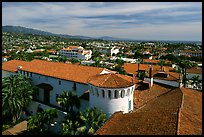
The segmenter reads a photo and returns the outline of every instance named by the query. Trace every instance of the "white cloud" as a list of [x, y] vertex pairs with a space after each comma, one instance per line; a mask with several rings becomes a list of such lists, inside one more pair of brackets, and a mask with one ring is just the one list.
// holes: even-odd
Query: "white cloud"
[[[150, 38], [157, 39], [183, 39], [189, 40], [189, 38], [196, 40], [201, 40], [202, 32], [202, 16], [202, 4], [197, 2], [192, 3], [184, 2], [180, 3], [176, 2], [175, 3], [163, 2], [157, 3], [159, 2], [128, 2], [116, 3], [94, 2], [76, 2], [78, 3], [70, 2], [63, 3], [53, 2], [47, 2], [45, 3], [41, 2], [32, 4], [34, 3], [29, 4], [3, 3], [4, 5], [2, 12], [2, 25], [18, 25], [22, 26], [35, 28], [56, 33], [63, 33], [76, 35], [99, 36], [103, 36], [105, 35], [117, 37], [146, 39]], [[166, 23], [166, 19], [162, 19], [162, 17], [168, 16], [173, 17], [179, 20], [180, 19], [175, 17], [191, 17], [195, 16], [199, 19], [195, 20], [189, 21], [172, 22]], [[140, 18], [124, 18], [114, 20], [116, 19], [106, 18], [105, 20], [102, 18], [94, 18], [100, 16], [109, 16], [122, 15], [128, 17], [128, 15], [132, 15], [137, 13]], [[153, 18], [160, 17], [161, 19], [156, 22], [160, 25], [150, 23], [151, 21], [142, 20], [142, 24], [139, 24], [141, 20], [141, 17], [145, 15]], [[91, 18], [79, 18], [81, 17], [93, 17]], [[125, 22], [133, 22], [129, 24]], [[134, 22], [138, 22], [138, 23], [134, 24]]]

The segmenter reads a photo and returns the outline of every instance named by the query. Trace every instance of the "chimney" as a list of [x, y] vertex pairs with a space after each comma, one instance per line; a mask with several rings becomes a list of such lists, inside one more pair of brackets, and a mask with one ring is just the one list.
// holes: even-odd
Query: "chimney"
[[20, 72], [20, 71], [22, 68], [22, 66], [17, 66], [17, 68], [16, 68], [18, 72], [19, 74]]
[[153, 69], [150, 65], [149, 72], [150, 83], [150, 87], [154, 86], [153, 85], [153, 75], [152, 77], [153, 74], [152, 69]]
[[22, 66], [17, 66], [17, 70], [18, 70], [22, 69]]

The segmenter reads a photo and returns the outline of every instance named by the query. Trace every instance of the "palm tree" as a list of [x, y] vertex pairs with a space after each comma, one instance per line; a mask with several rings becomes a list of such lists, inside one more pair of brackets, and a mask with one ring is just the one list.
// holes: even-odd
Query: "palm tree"
[[73, 107], [75, 106], [78, 110], [80, 106], [80, 101], [77, 95], [73, 92], [63, 91], [63, 92], [57, 99], [58, 104], [61, 105], [68, 113], [69, 111], [73, 112]]
[[48, 131], [50, 131], [50, 126], [51, 122], [55, 122], [53, 120], [58, 117], [58, 115], [56, 109], [48, 109], [44, 111], [44, 116], [48, 124]]
[[[56, 109], [47, 109], [41, 112], [39, 112], [34, 116], [32, 116], [28, 117], [28, 131], [30, 131], [32, 135], [33, 134], [37, 134], [42, 133], [46, 131], [50, 131], [50, 126], [51, 122], [53, 122], [56, 117], [57, 119], [58, 114], [57, 116], [57, 112]], [[48, 124], [48, 129], [46, 129], [45, 124]]]
[[143, 61], [143, 58], [138, 58], [138, 73], [140, 69], [140, 63], [144, 62]]
[[192, 79], [193, 82], [192, 83], [193, 86], [195, 83], [196, 87], [197, 87], [199, 79], [199, 76], [193, 76]]
[[186, 73], [187, 69], [192, 67], [194, 65], [188, 60], [182, 60], [180, 61], [179, 61], [178, 65], [181, 67], [182, 71], [183, 79], [184, 87], [186, 87], [187, 80], [186, 75]]
[[15, 124], [16, 120], [20, 119], [23, 108], [27, 106], [29, 102], [33, 99], [34, 90], [31, 84], [31, 80], [25, 76], [19, 75], [10, 75], [12, 76], [3, 78], [2, 83], [2, 112], [3, 116], [10, 115], [11, 115], [12, 119], [12, 120]]
[[[81, 112], [80, 118], [84, 121], [84, 125], [86, 128], [87, 135], [88, 134], [94, 134], [94, 132], [98, 129], [104, 124], [107, 119], [106, 114], [105, 114], [97, 108], [95, 107], [93, 108], [87, 108], [82, 114]], [[82, 125], [81, 129], [83, 127]]]
[[161, 72], [162, 70], [162, 69], [165, 64], [165, 60], [159, 60], [158, 65], [161, 66]]

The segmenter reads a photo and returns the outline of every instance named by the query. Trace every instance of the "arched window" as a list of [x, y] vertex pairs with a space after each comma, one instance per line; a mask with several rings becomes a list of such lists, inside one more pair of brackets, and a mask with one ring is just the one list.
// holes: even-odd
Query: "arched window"
[[105, 98], [105, 92], [106, 91], [102, 90], [102, 97]]
[[108, 90], [108, 97], [111, 98], [111, 90]]
[[125, 90], [122, 90], [121, 93], [121, 98], [124, 98], [125, 94]]
[[127, 94], [125, 95], [129, 96], [130, 94], [130, 89], [128, 87]]
[[119, 92], [120, 91], [116, 90], [113, 92], [115, 93], [114, 96], [116, 99], [119, 97]]

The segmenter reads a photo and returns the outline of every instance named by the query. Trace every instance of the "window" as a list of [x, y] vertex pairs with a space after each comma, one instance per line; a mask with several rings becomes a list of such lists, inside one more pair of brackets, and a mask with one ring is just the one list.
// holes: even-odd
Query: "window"
[[56, 94], [56, 103], [57, 101], [58, 96], [59, 98], [59, 94]]
[[32, 71], [30, 74], [31, 78], [32, 76]]
[[73, 88], [75, 91], [76, 89], [76, 83], [74, 83]]
[[111, 98], [111, 90], [108, 90], [108, 97]]
[[61, 80], [59, 80], [59, 85], [61, 85]]
[[119, 91], [117, 90], [114, 91], [115, 93], [114, 97], [117, 99], [119, 95]]
[[106, 91], [102, 90], [102, 97], [105, 98], [105, 92]]
[[97, 96], [98, 97], [99, 97], [99, 93], [97, 88], [95, 88], [95, 89]]
[[122, 90], [121, 93], [121, 98], [124, 98], [125, 94], [125, 90]]
[[23, 75], [25, 75], [25, 71], [23, 71]]
[[27, 78], [29, 76], [29, 72], [27, 72]]
[[127, 92], [127, 96], [131, 95], [130, 94], [130, 89], [128, 89]]

